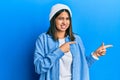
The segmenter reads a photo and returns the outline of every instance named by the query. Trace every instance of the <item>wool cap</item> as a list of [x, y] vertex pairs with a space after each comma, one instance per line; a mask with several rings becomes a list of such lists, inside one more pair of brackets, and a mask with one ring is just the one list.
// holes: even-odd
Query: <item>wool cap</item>
[[61, 4], [57, 4], [53, 5], [53, 7], [51, 9], [51, 11], [49, 15], [49, 20], [51, 20], [54, 15], [59, 11], [63, 9], [67, 9], [69, 12], [71, 17], [72, 17], [72, 13], [70, 9], [67, 5]]

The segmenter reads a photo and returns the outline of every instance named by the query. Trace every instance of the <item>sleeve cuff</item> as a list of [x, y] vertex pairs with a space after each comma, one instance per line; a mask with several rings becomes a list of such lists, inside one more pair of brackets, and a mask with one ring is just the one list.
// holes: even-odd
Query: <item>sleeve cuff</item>
[[99, 60], [99, 58], [93, 55], [93, 51], [91, 54], [92, 56], [95, 60]]

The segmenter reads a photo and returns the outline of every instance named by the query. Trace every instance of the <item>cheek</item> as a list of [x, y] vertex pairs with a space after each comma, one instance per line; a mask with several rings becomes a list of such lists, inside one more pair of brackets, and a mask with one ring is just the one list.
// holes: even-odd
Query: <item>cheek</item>
[[56, 28], [59, 29], [61, 23], [59, 22], [61, 21], [56, 21]]
[[70, 25], [70, 21], [68, 21], [67, 24]]
[[70, 21], [68, 21], [69, 26], [70, 25]]
[[70, 20], [67, 20], [67, 23], [70, 24]]
[[60, 26], [59, 25], [63, 22], [59, 21], [56, 21], [56, 25]]

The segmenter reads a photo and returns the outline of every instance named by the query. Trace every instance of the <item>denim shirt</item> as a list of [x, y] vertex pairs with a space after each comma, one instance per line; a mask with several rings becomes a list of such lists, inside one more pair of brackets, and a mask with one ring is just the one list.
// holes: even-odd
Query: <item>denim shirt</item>
[[[45, 33], [42, 33], [38, 38], [36, 41], [36, 43], [34, 55], [34, 62], [36, 74], [37, 72], [40, 75], [39, 80], [59, 80], [59, 59], [65, 54], [60, 50], [59, 46], [59, 42], [58, 41], [54, 41], [51, 36]], [[93, 62], [94, 63], [96, 60], [91, 56], [93, 55], [85, 56], [85, 50], [81, 39], [78, 35], [74, 34], [76, 44], [75, 42], [75, 44], [71, 44], [70, 46], [70, 50], [72, 55], [73, 62], [72, 63], [72, 80], [89, 80], [89, 68]], [[67, 42], [71, 41], [70, 40], [68, 35], [66, 38], [65, 36], [65, 41]]]

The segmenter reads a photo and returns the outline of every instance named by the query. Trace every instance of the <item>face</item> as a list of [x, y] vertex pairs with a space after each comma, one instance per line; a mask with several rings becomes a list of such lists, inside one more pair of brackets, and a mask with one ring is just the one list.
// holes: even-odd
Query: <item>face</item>
[[64, 11], [64, 12], [61, 13], [55, 20], [57, 31], [61, 32], [65, 32], [68, 28], [70, 24], [70, 19], [68, 13]]

